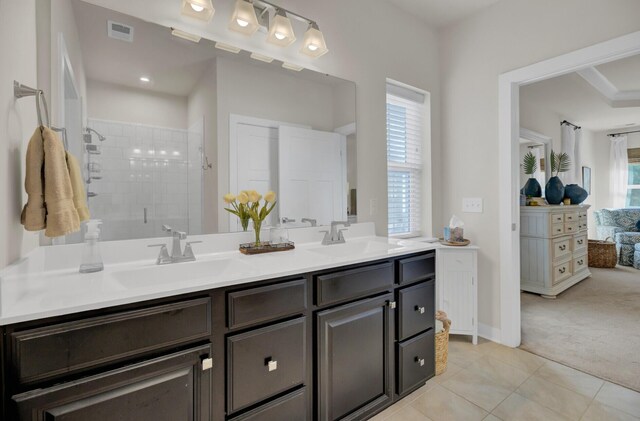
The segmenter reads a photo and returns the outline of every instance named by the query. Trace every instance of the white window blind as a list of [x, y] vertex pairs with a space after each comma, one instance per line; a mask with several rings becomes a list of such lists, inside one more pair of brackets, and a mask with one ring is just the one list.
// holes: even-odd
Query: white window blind
[[422, 157], [422, 147], [424, 134], [425, 106], [425, 96], [418, 92], [399, 86], [387, 84], [387, 154], [388, 188], [388, 235], [419, 235], [421, 230]]

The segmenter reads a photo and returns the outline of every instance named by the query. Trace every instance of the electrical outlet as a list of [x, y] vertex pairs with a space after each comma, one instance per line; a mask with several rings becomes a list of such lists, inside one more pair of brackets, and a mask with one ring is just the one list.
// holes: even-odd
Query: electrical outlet
[[373, 216], [377, 214], [377, 199], [370, 199], [370, 216]]
[[483, 202], [482, 198], [463, 198], [462, 211], [466, 213], [483, 213]]

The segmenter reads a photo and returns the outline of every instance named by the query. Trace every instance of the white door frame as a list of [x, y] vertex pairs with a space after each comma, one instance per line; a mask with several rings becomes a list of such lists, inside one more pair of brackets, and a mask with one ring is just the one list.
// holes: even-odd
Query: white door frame
[[512, 71], [499, 75], [499, 160], [500, 164], [499, 177], [500, 261], [501, 342], [507, 346], [516, 347], [520, 345], [521, 339], [520, 286], [519, 207], [519, 138], [520, 134], [519, 117], [519, 87], [528, 84], [566, 74], [589, 67], [624, 58], [640, 53], [640, 31], [638, 31]]

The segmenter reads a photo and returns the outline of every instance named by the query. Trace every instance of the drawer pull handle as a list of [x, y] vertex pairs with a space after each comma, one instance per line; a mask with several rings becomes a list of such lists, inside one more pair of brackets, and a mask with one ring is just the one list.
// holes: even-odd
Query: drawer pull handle
[[425, 312], [425, 307], [423, 306], [415, 306], [415, 311], [419, 313], [420, 314], [424, 314]]
[[577, 244], [582, 245], [584, 240], [582, 239], [581, 239], [577, 241]]
[[560, 251], [564, 251], [566, 249], [566, 245], [560, 245], [559, 248]]
[[584, 264], [584, 260], [580, 260], [576, 263], [578, 263], [578, 265], [583, 265]]
[[567, 268], [563, 267], [559, 269], [559, 273], [561, 274], [564, 274], [566, 270], [566, 269]]
[[419, 358], [417, 355], [415, 358], [415, 362], [419, 364], [420, 367], [424, 366], [425, 360], [423, 358]]
[[277, 370], [278, 366], [278, 364], [277, 360], [274, 360], [270, 359], [267, 363], [268, 370], [269, 372]]
[[396, 307], [396, 302], [394, 301], [390, 301], [388, 304], [390, 309], [395, 309]]

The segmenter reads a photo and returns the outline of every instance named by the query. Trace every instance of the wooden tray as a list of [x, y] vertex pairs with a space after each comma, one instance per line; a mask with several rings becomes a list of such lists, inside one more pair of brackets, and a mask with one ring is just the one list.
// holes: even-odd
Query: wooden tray
[[249, 243], [244, 243], [239, 245], [239, 251], [244, 254], [249, 255], [268, 253], [275, 252], [291, 250], [295, 248], [294, 244], [293, 242], [289, 242], [274, 244], [269, 243], [271, 242], [262, 242], [258, 245], [254, 242]]
[[439, 240], [441, 244], [451, 246], [466, 246], [470, 244], [470, 240], [466, 239], [465, 239], [461, 242], [446, 241], [442, 238], [439, 239]]

